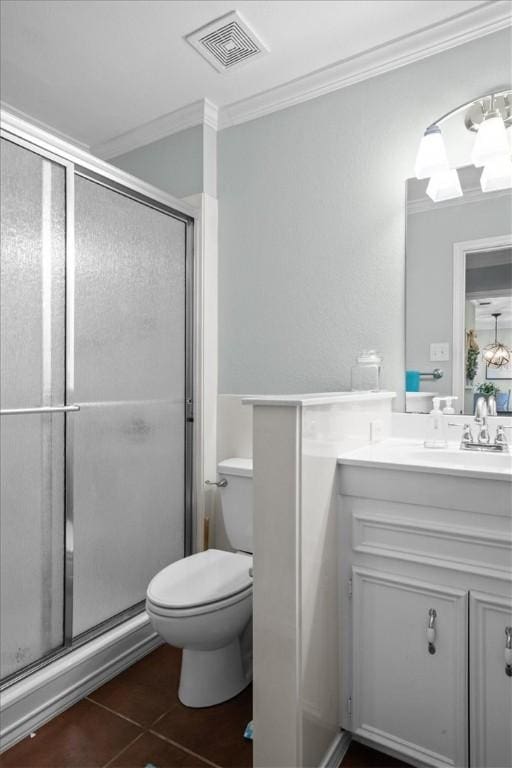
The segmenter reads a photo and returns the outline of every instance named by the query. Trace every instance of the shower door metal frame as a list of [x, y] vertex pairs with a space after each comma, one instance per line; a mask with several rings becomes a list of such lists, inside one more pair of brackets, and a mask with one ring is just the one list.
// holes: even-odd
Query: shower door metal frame
[[[74, 413], [81, 409], [74, 402], [75, 382], [74, 378], [75, 306], [75, 175], [83, 177], [183, 222], [185, 226], [185, 324], [184, 399], [184, 557], [192, 553], [193, 521], [193, 426], [194, 384], [194, 304], [195, 294], [194, 271], [194, 232], [196, 212], [193, 208], [122, 172], [84, 152], [56, 139], [53, 152], [51, 138], [46, 133], [43, 140], [10, 127], [0, 129], [1, 137], [65, 168], [65, 403], [51, 411], [64, 413], [64, 553], [63, 644], [34, 662], [4, 678], [0, 683], [0, 690], [3, 690], [110, 629], [123, 623], [144, 609], [144, 601], [128, 608], [73, 638], [73, 577], [74, 543], [73, 509]], [[51, 412], [47, 407], [29, 408], [23, 409], [5, 409], [3, 416], [14, 415], [19, 411], [32, 413]]]

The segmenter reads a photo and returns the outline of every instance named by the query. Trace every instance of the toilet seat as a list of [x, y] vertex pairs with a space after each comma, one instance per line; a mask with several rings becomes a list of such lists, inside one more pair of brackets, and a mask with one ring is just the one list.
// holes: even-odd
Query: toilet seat
[[248, 574], [253, 562], [250, 555], [210, 549], [185, 558], [166, 567], [153, 578], [148, 587], [147, 594], [148, 604], [152, 611], [162, 616], [174, 617], [196, 615], [216, 611], [247, 598], [252, 592], [252, 577]]

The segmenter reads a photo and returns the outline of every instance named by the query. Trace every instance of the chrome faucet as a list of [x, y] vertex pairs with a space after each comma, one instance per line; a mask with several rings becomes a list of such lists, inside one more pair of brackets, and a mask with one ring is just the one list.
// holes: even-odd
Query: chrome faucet
[[487, 419], [489, 415], [489, 407], [487, 399], [481, 395], [476, 401], [474, 413], [474, 422], [479, 426], [477, 438], [479, 444], [489, 444], [490, 440], [490, 436], [487, 424]]
[[[509, 449], [505, 430], [512, 428], [502, 425], [496, 426], [496, 433], [494, 443], [491, 443], [488, 425], [488, 416], [497, 416], [495, 396], [491, 395], [487, 398], [480, 396], [475, 403], [474, 420], [478, 427], [476, 441], [473, 435], [470, 423], [463, 424], [463, 431], [461, 439], [460, 448], [464, 450], [498, 452], [507, 452]], [[457, 427], [461, 425], [449, 422], [449, 426]]]
[[497, 405], [495, 395], [492, 394], [487, 397], [487, 401], [488, 415], [491, 416], [496, 416], [497, 414]]

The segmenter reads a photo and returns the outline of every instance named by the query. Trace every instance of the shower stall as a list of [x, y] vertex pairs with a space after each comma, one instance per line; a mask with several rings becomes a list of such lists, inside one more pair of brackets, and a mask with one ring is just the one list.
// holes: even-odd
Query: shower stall
[[163, 201], [168, 198], [141, 194], [142, 185], [114, 182], [115, 174], [101, 173], [68, 154], [4, 130], [1, 139], [1, 345], [0, 678], [5, 687], [143, 610], [146, 587], [157, 570], [191, 552], [193, 218]]

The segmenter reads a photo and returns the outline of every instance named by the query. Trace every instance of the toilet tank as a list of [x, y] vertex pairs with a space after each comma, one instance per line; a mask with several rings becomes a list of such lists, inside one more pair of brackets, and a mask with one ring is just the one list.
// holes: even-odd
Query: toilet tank
[[234, 550], [253, 553], [253, 474], [252, 459], [236, 458], [231, 458], [218, 463], [218, 470], [219, 480], [227, 480], [227, 485], [220, 489], [221, 513], [228, 540]]

